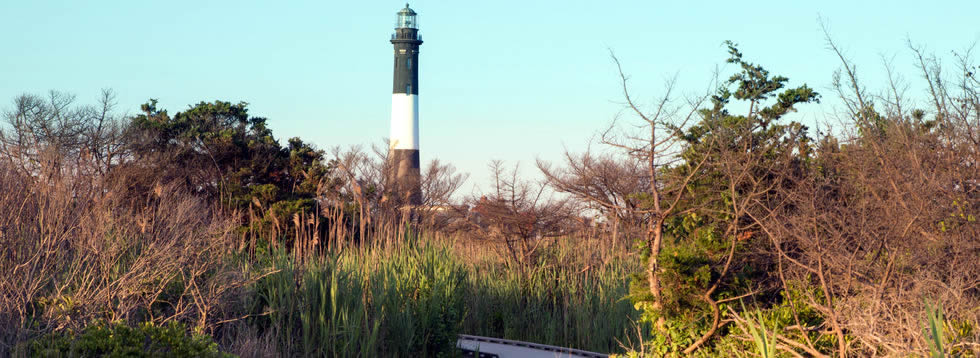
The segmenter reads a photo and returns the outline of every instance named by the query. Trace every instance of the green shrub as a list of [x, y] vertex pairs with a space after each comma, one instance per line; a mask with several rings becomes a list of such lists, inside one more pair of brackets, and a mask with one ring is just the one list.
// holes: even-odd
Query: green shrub
[[232, 355], [219, 352], [217, 345], [209, 336], [198, 334], [190, 334], [184, 326], [175, 322], [162, 326], [145, 323], [132, 327], [122, 323], [108, 323], [100, 322], [88, 326], [79, 332], [52, 333], [26, 343], [26, 350], [19, 350], [28, 356], [37, 357], [233, 357]]

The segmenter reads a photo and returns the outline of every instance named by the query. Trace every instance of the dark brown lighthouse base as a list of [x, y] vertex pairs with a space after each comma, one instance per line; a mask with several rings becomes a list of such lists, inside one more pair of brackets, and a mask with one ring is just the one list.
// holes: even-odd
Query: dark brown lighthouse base
[[389, 193], [390, 197], [396, 205], [403, 207], [412, 207], [422, 205], [420, 166], [420, 161], [419, 150], [415, 149], [391, 149], [389, 153], [390, 166], [389, 179], [391, 186]]

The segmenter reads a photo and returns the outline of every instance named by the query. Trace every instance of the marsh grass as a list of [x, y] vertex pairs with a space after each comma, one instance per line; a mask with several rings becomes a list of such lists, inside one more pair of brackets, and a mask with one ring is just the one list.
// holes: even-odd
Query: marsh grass
[[471, 258], [469, 282], [471, 293], [467, 298], [468, 315], [464, 325], [464, 333], [541, 343], [601, 352], [614, 352], [620, 350], [622, 342], [641, 341], [631, 322], [639, 319], [639, 314], [627, 298], [629, 276], [639, 265], [628, 257], [600, 262], [589, 262], [581, 259], [588, 243], [567, 238], [562, 242], [556, 243], [547, 248], [534, 265], [524, 272], [509, 268], [488, 256]]
[[406, 247], [391, 254], [383, 254], [379, 251], [327, 255], [317, 260], [300, 263], [281, 252], [275, 255], [273, 262], [278, 272], [257, 281], [251, 310], [260, 317], [252, 320], [251, 324], [276, 336], [280, 353], [288, 355], [319, 356], [435, 356], [452, 354], [462, 315], [466, 270], [454, 261], [444, 259], [446, 253], [437, 249], [427, 250], [417, 247]]
[[420, 239], [418, 235], [408, 235], [401, 244], [347, 251], [301, 260], [282, 251], [271, 254], [268, 263], [276, 272], [257, 281], [251, 296], [249, 325], [261, 335], [274, 336], [279, 354], [305, 356], [450, 356], [456, 354], [455, 343], [459, 333], [482, 335], [607, 352], [621, 350], [620, 342], [639, 341], [631, 320], [639, 314], [625, 298], [631, 265], [624, 259], [596, 267], [575, 267], [577, 248], [570, 243], [553, 245], [532, 269], [524, 272], [510, 268], [486, 247], [483, 251], [470, 249], [461, 255], [453, 238], [444, 237]]

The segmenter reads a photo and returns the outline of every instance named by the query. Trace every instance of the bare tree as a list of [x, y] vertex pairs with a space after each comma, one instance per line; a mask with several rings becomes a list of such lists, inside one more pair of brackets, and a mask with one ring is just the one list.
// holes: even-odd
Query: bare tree
[[422, 207], [431, 208], [443, 206], [448, 206], [453, 204], [453, 195], [462, 187], [469, 175], [464, 173], [458, 173], [452, 164], [442, 162], [438, 159], [432, 159], [426, 167], [422, 175], [422, 181], [421, 185], [423, 200]]
[[517, 165], [508, 170], [501, 161], [494, 160], [489, 164], [492, 182], [490, 191], [470, 200], [472, 214], [467, 222], [470, 230], [485, 238], [490, 238], [497, 243], [503, 244], [516, 265], [523, 270], [525, 266], [535, 264], [538, 250], [548, 239], [566, 234], [566, 224], [573, 214], [572, 202], [567, 198], [560, 198], [546, 190], [546, 183], [533, 183], [518, 178], [519, 166]]
[[[677, 105], [673, 97], [675, 79], [668, 80], [663, 94], [650, 111], [646, 110], [633, 98], [628, 85], [629, 78], [623, 71], [619, 58], [611, 56], [617, 67], [626, 111], [637, 117], [636, 132], [622, 131], [617, 117], [600, 136], [600, 142], [624, 157], [618, 166], [607, 160], [589, 153], [579, 156], [566, 152], [567, 169], [553, 169], [547, 163], [539, 162], [538, 166], [556, 191], [569, 194], [584, 201], [593, 203], [617, 217], [639, 218], [645, 222], [645, 241], [649, 256], [646, 271], [650, 294], [654, 297], [653, 309], [660, 310], [663, 306], [658, 258], [663, 242], [665, 221], [675, 215], [683, 214], [677, 207], [684, 195], [684, 188], [699, 170], [692, 170], [688, 176], [679, 178], [663, 178], [667, 174], [662, 170], [677, 160], [681, 142], [676, 129], [684, 127], [696, 114], [707, 95], [688, 100], [684, 105]], [[663, 329], [663, 317], [657, 327]], [[623, 175], [617, 178], [609, 175]]]
[[631, 155], [624, 158], [608, 155], [594, 154], [587, 151], [578, 156], [566, 150], [563, 168], [555, 168], [549, 163], [538, 160], [537, 165], [554, 189], [566, 193], [573, 193], [573, 196], [582, 201], [593, 210], [597, 210], [610, 225], [612, 230], [610, 239], [614, 247], [623, 239], [642, 234], [638, 231], [644, 223], [644, 215], [638, 211], [644, 202], [636, 194], [644, 191], [650, 186], [648, 172], [644, 170], [644, 164]]
[[[76, 105], [74, 95], [53, 91], [49, 92], [47, 97], [25, 94], [15, 98], [13, 108], [4, 112], [5, 128], [0, 127], [0, 148], [6, 161], [29, 175], [44, 178], [69, 174], [91, 175], [107, 173], [112, 165], [117, 164], [123, 157], [123, 138], [125, 127], [122, 118], [113, 114], [114, 94], [109, 90], [103, 90], [97, 106]], [[42, 169], [52, 171], [42, 173]], [[79, 172], [65, 172], [70, 170]]]
[[[371, 153], [367, 153], [359, 147], [355, 146], [347, 149], [337, 147], [332, 150], [331, 165], [337, 169], [332, 179], [331, 189], [322, 193], [332, 213], [336, 214], [336, 207], [345, 206], [348, 202], [353, 203], [357, 211], [356, 226], [361, 239], [375, 236], [389, 236], [384, 231], [399, 226], [402, 221], [408, 219], [397, 204], [391, 201], [385, 194], [389, 184], [387, 150], [380, 146], [374, 146]], [[457, 172], [455, 167], [433, 158], [422, 173], [421, 184], [423, 202], [413, 213], [418, 222], [426, 224], [428, 229], [444, 229], [449, 214], [453, 214], [454, 196], [467, 178], [467, 174]]]

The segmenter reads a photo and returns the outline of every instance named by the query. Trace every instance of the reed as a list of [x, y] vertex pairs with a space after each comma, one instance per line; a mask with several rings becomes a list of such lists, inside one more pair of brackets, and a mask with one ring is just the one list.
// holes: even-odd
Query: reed
[[588, 243], [575, 241], [569, 238], [548, 248], [525, 273], [493, 260], [489, 254], [471, 263], [470, 285], [472, 294], [467, 297], [468, 316], [464, 324], [464, 333], [548, 344], [602, 352], [615, 352], [621, 348], [621, 342], [640, 341], [632, 322], [639, 319], [638, 313], [626, 296], [628, 292], [629, 275], [636, 270], [637, 263], [626, 257], [593, 263], [579, 262]]
[[256, 282], [250, 308], [253, 317], [249, 323], [262, 334], [274, 336], [281, 354], [308, 356], [436, 356], [453, 354], [457, 334], [462, 333], [490, 336], [607, 352], [620, 350], [620, 342], [638, 341], [632, 323], [639, 316], [630, 303], [623, 299], [628, 289], [628, 274], [634, 269], [628, 260], [611, 260], [609, 264], [583, 270], [575, 265], [577, 248], [570, 244], [554, 244], [531, 270], [524, 272], [508, 267], [489, 247], [459, 253], [456, 238], [441, 236], [425, 238], [410, 231], [398, 244], [380, 245], [329, 253], [313, 258], [301, 258], [277, 250], [269, 262], [277, 272]]
[[293, 257], [278, 251], [273, 262], [278, 272], [256, 282], [251, 309], [257, 317], [250, 323], [263, 333], [275, 335], [281, 353], [287, 355], [361, 357], [386, 356], [435, 356], [452, 354], [464, 312], [463, 301], [467, 271], [457, 261], [445, 259], [448, 255], [445, 248], [406, 245], [395, 251], [367, 250], [328, 254], [316, 259], [299, 262]]

